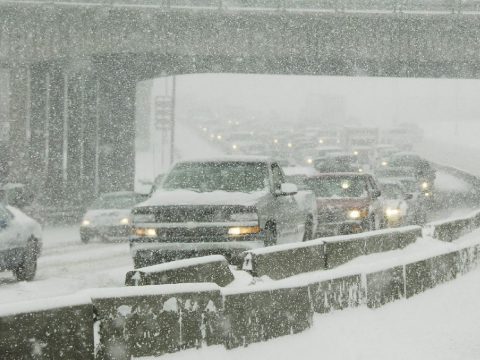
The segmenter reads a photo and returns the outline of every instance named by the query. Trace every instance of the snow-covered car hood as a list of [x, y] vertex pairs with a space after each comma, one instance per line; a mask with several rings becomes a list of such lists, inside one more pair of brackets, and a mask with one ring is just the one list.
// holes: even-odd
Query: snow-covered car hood
[[258, 191], [250, 193], [238, 192], [217, 191], [207, 192], [199, 192], [187, 190], [158, 190], [146, 201], [137, 205], [137, 207], [154, 206], [188, 205], [221, 205], [226, 206], [233, 205], [252, 206], [258, 203], [262, 197], [266, 195], [268, 191]]
[[125, 218], [131, 218], [131, 209], [96, 209], [94, 210], [88, 210], [85, 214], [83, 218], [85, 220], [89, 220], [91, 223], [91, 225], [121, 225], [120, 221]]
[[40, 224], [17, 208], [11, 206], [7, 206], [7, 208], [14, 216], [16, 223], [22, 226], [25, 231], [34, 235], [38, 240], [42, 240], [42, 228]]

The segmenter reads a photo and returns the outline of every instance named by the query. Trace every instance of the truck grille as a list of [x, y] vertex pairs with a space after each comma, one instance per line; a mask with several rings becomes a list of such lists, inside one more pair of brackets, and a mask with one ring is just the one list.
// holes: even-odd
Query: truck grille
[[224, 222], [230, 220], [231, 213], [251, 212], [256, 210], [241, 206], [209, 206], [160, 206], [158, 207], [152, 207], [140, 209], [136, 209], [136, 213], [153, 213], [155, 216], [155, 221], [159, 223], [175, 223], [198, 222]]

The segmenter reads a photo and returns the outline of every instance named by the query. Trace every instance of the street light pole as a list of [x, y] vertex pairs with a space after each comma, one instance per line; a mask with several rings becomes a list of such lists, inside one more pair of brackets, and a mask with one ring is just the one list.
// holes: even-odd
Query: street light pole
[[174, 160], [174, 153], [175, 125], [175, 112], [176, 90], [176, 75], [173, 75], [172, 80], [172, 102], [171, 119], [171, 123], [170, 125], [171, 129], [170, 133], [171, 137], [170, 142], [170, 164], [173, 164]]

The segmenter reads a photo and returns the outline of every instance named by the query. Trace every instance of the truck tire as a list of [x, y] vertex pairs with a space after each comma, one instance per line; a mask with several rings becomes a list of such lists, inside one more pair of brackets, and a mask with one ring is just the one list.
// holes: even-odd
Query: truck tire
[[303, 240], [304, 241], [312, 240], [314, 238], [313, 229], [313, 220], [311, 216], [309, 216], [306, 221], [305, 226], [305, 228]]
[[87, 234], [83, 233], [80, 234], [81, 242], [85, 244], [86, 244], [90, 242], [91, 238], [92, 237]]
[[267, 224], [265, 228], [265, 236], [264, 245], [267, 246], [272, 246], [277, 244], [277, 232], [275, 224], [271, 223], [267, 223]]
[[30, 281], [34, 279], [36, 273], [37, 267], [37, 246], [36, 241], [32, 239], [28, 241], [26, 249], [24, 254], [22, 263], [17, 266], [13, 271], [14, 275], [18, 281]]

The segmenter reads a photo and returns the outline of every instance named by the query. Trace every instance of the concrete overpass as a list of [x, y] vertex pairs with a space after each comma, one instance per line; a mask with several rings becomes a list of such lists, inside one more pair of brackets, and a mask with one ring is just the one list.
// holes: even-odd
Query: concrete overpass
[[166, 74], [221, 72], [287, 74], [478, 78], [480, 74], [480, 15], [476, 4], [455, 1], [423, 3], [423, 7], [409, 1], [225, 1], [162, 1], [160, 5], [145, 2], [105, 3], [44, 2], [34, 0], [19, 2], [0, 2], [0, 66], [8, 72], [10, 97], [8, 116], [10, 123], [10, 159], [9, 177], [11, 181], [30, 182], [41, 191], [46, 190], [47, 201], [62, 198], [66, 192], [82, 199], [91, 197], [95, 192], [129, 188], [133, 187], [135, 90], [138, 81]]

